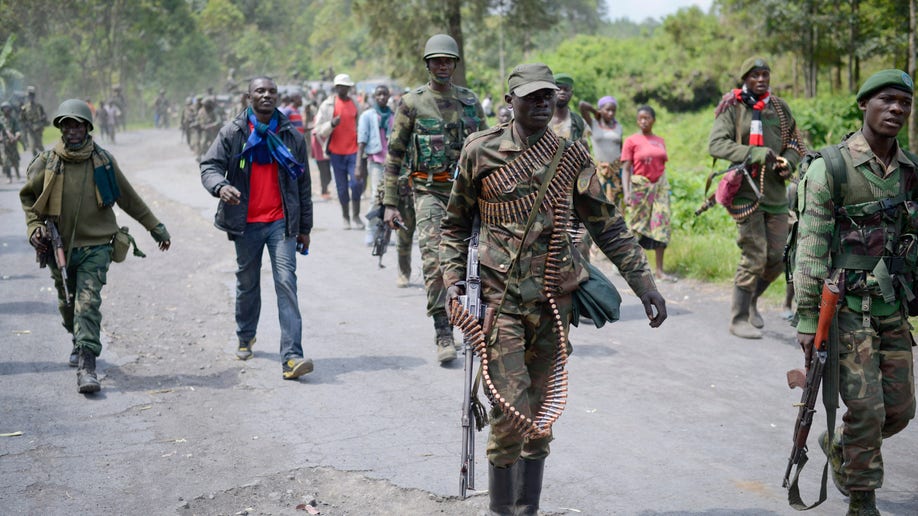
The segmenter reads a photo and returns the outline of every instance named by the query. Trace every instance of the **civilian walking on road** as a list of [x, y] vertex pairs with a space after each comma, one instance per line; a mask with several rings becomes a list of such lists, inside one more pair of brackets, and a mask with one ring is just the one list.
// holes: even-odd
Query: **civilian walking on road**
[[237, 263], [236, 282], [236, 316], [238, 345], [236, 356], [243, 361], [252, 357], [261, 306], [260, 276], [262, 255], [266, 246], [270, 257], [277, 298], [279, 321], [281, 331], [280, 346], [283, 379], [294, 379], [313, 370], [312, 360], [302, 357], [302, 321], [297, 299], [296, 265], [297, 248], [308, 253], [312, 220], [311, 187], [305, 139], [277, 108], [278, 92], [275, 80], [264, 76], [253, 78], [249, 84], [250, 106], [222, 128], [200, 163], [201, 180], [208, 192], [220, 199], [215, 218], [215, 227], [226, 232], [235, 245]]
[[[394, 114], [388, 106], [388, 101], [390, 94], [389, 88], [385, 85], [380, 85], [375, 88], [373, 106], [361, 113], [358, 123], [358, 133], [357, 137], [358, 147], [357, 176], [363, 178], [371, 187], [370, 202], [372, 206], [382, 199], [377, 199], [378, 192], [382, 185], [385, 159], [388, 151], [388, 140], [393, 126]], [[367, 245], [372, 245], [374, 237], [374, 224], [368, 224], [366, 240]]]
[[[43, 151], [29, 166], [27, 182], [20, 192], [20, 200], [26, 217], [27, 231], [30, 243], [41, 256], [51, 252], [51, 257], [41, 260], [48, 264], [58, 293], [58, 306], [66, 329], [74, 338], [69, 364], [77, 368], [78, 392], [88, 394], [102, 389], [95, 371], [96, 358], [101, 354], [101, 289], [105, 285], [110, 262], [123, 260], [127, 251], [127, 235], [120, 232], [113, 208], [115, 204], [147, 229], [163, 252], [170, 248], [171, 238], [167, 230], [131, 186], [110, 154], [95, 143], [90, 133], [94, 127], [89, 105], [78, 99], [69, 99], [60, 104], [52, 124], [61, 131], [62, 137], [51, 151]], [[56, 229], [62, 241], [62, 249], [54, 249], [52, 226]], [[64, 253], [64, 271], [59, 268], [53, 255], [58, 250]]]
[[334, 80], [335, 95], [323, 101], [317, 113], [315, 131], [321, 141], [325, 141], [324, 147], [331, 162], [338, 198], [341, 205], [344, 229], [365, 229], [360, 217], [360, 198], [363, 192], [364, 180], [356, 176], [356, 166], [358, 145], [357, 138], [357, 126], [359, 111], [357, 104], [349, 95], [350, 88], [355, 85], [348, 74], [338, 74]]
[[492, 403], [488, 445], [490, 509], [494, 515], [538, 514], [544, 464], [552, 438], [551, 427], [565, 406], [567, 387], [566, 361], [571, 349], [567, 337], [575, 303], [574, 291], [592, 275], [567, 235], [571, 217], [576, 213], [596, 240], [597, 245], [618, 268], [643, 305], [651, 327], [659, 327], [667, 317], [664, 300], [657, 290], [644, 253], [614, 206], [604, 197], [592, 161], [581, 142], [559, 139], [549, 127], [555, 107], [557, 87], [550, 69], [542, 63], [518, 65], [509, 76], [506, 102], [513, 105], [514, 122], [469, 135], [459, 160], [459, 170], [443, 221], [440, 254], [452, 322], [471, 317], [458, 302], [466, 278], [467, 252], [475, 216], [480, 216], [480, 273], [482, 303], [495, 311], [484, 317], [483, 342], [476, 350], [481, 356], [481, 377]]

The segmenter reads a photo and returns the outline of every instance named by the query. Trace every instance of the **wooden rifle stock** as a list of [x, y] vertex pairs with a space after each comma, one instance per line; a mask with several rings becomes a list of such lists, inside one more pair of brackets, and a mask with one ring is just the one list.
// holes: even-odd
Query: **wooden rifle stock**
[[51, 248], [51, 252], [54, 258], [55, 263], [61, 274], [62, 282], [65, 298], [65, 304], [70, 307], [73, 302], [71, 293], [69, 292], [68, 283], [67, 263], [62, 238], [56, 223], [51, 219], [45, 219], [45, 225], [49, 233]]
[[[797, 496], [797, 478], [807, 461], [807, 441], [816, 410], [815, 406], [828, 357], [828, 342], [831, 326], [835, 317], [840, 297], [839, 281], [840, 271], [836, 272], [824, 281], [820, 304], [820, 310], [811, 358], [807, 365], [806, 378], [800, 403], [796, 405], [799, 409], [794, 429], [792, 450], [784, 476], [782, 486], [786, 488], [791, 487]], [[790, 477], [796, 464], [796, 474], [792, 485]], [[789, 382], [794, 371], [788, 371]], [[811, 506], [819, 505], [824, 499]]]

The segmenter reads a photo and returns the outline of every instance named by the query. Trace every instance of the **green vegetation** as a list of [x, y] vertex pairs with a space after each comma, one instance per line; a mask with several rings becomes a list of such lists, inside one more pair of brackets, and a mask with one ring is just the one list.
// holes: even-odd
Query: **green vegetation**
[[[719, 206], [697, 217], [693, 213], [703, 201], [706, 175], [726, 167], [726, 163], [712, 164], [706, 148], [714, 108], [724, 91], [736, 85], [738, 63], [753, 54], [766, 56], [772, 67], [772, 90], [788, 101], [811, 149], [820, 147], [858, 128], [861, 117], [852, 97], [863, 77], [881, 68], [908, 67], [909, 6], [917, 0], [830, 1], [826, 0], [715, 0], [710, 13], [688, 7], [662, 20], [609, 20], [603, 0], [260, 0], [84, 0], [79, 2], [0, 0], [0, 20], [16, 20], [0, 30], [0, 101], [29, 84], [38, 84], [40, 99], [48, 106], [68, 97], [108, 98], [115, 83], [124, 86], [132, 124], [145, 124], [155, 93], [162, 88], [176, 101], [211, 87], [220, 93], [230, 68], [240, 82], [256, 74], [270, 74], [283, 83], [319, 79], [321, 74], [348, 72], [356, 79], [388, 75], [408, 86], [427, 80], [420, 55], [428, 35], [449, 32], [460, 42], [464, 57], [454, 79], [501, 103], [507, 72], [520, 62], [541, 61], [576, 78], [573, 104], [611, 94], [619, 100], [619, 117], [627, 135], [635, 132], [636, 107], [650, 103], [658, 112], [656, 132], [665, 138], [671, 159], [668, 170], [672, 191], [674, 232], [666, 266], [681, 275], [716, 281], [728, 281], [738, 260], [734, 223]], [[900, 141], [909, 142], [904, 130]]]

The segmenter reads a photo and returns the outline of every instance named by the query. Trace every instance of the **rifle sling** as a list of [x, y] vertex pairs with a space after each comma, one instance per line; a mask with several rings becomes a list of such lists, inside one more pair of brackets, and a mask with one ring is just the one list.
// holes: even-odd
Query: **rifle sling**
[[[839, 385], [838, 321], [837, 322], [837, 312], [831, 323], [827, 343], [828, 348], [827, 361], [823, 370], [822, 389], [822, 399], [826, 414], [828, 441], [831, 445], [834, 439], [836, 415], [836, 411], [838, 407]], [[827, 480], [829, 463], [828, 456], [823, 468], [819, 498], [812, 505], [807, 505], [801, 498], [798, 485], [800, 473], [807, 462], [807, 457], [804, 453], [797, 467], [795, 474], [788, 490], [788, 501], [791, 507], [799, 511], [804, 511], [816, 507], [827, 499]]]

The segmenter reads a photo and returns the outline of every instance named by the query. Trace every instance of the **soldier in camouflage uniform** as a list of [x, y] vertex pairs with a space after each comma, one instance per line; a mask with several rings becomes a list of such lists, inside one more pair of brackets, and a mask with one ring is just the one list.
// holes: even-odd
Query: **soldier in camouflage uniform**
[[748, 160], [751, 166], [751, 174], [763, 197], [759, 201], [748, 181], [743, 181], [733, 203], [749, 207], [750, 213], [736, 217], [738, 232], [737, 244], [741, 251], [741, 258], [736, 270], [729, 332], [741, 338], [760, 339], [764, 322], [757, 309], [757, 299], [783, 271], [783, 251], [789, 228], [785, 182], [793, 173], [802, 156], [803, 146], [799, 140], [795, 121], [786, 102], [770, 94], [770, 67], [763, 58], [749, 58], [742, 65], [739, 73], [744, 86], [727, 93], [715, 111], [716, 116], [709, 140], [709, 154], [715, 158], [737, 163]]
[[451, 78], [460, 57], [457, 42], [448, 35], [436, 34], [426, 42], [424, 58], [430, 77], [429, 83], [405, 94], [398, 108], [389, 142], [389, 152], [385, 166], [384, 204], [386, 208], [385, 221], [394, 228], [394, 220], [401, 217], [397, 209], [399, 200], [398, 183], [400, 172], [406, 163], [413, 188], [418, 236], [428, 301], [427, 312], [434, 320], [438, 359], [443, 364], [455, 359], [457, 355], [451, 327], [447, 319], [444, 307], [446, 297], [439, 262], [440, 222], [445, 213], [456, 165], [463, 142], [468, 134], [486, 127], [485, 116], [482, 107], [473, 91], [451, 84]]
[[31, 148], [33, 157], [37, 155], [44, 150], [42, 140], [42, 136], [44, 128], [49, 125], [46, 113], [42, 105], [36, 101], [36, 90], [34, 86], [28, 86], [27, 91], [28, 95], [27, 99], [20, 108], [20, 122], [28, 144]]
[[551, 127], [553, 132], [557, 135], [568, 140], [581, 141], [584, 145], [588, 145], [584, 135], [586, 128], [586, 123], [582, 116], [574, 111], [570, 110], [569, 105], [572, 97], [574, 85], [574, 81], [573, 77], [565, 73], [557, 73], [554, 77], [558, 88], [555, 113], [552, 120]]
[[[813, 160], [799, 186], [798, 207], [800, 215], [794, 280], [798, 309], [798, 340], [809, 357], [813, 348], [822, 282], [833, 270], [841, 270], [844, 296], [838, 311], [839, 392], [847, 410], [831, 444], [825, 432], [819, 442], [830, 459], [835, 483], [844, 494], [850, 494], [849, 515], [876, 515], [875, 490], [883, 486], [882, 442], [905, 428], [916, 410], [912, 347], [916, 344], [911, 334], [906, 300], [914, 290], [918, 250], [918, 158], [899, 147], [896, 138], [911, 112], [913, 79], [900, 70], [883, 70], [867, 79], [856, 95], [858, 106], [864, 115], [862, 129], [846, 138], [838, 147], [844, 160], [844, 175], [838, 176], [828, 170], [825, 158]], [[845, 181], [837, 186], [834, 177], [845, 177]]]
[[195, 123], [198, 130], [197, 153], [197, 160], [200, 161], [204, 153], [208, 150], [212, 143], [216, 138], [223, 123], [223, 117], [220, 109], [217, 109], [215, 101], [213, 97], [208, 96], [204, 99], [201, 107], [196, 116]]
[[19, 122], [13, 115], [12, 105], [8, 102], [3, 102], [0, 106], [1, 113], [0, 114], [0, 142], [2, 142], [2, 166], [4, 175], [8, 178], [9, 183], [13, 182], [12, 174], [15, 170], [16, 180], [21, 178], [19, 170], [20, 159], [18, 146], [20, 142], [21, 133]]
[[[548, 128], [555, 105], [555, 83], [549, 68], [542, 63], [517, 66], [509, 76], [507, 102], [513, 106], [514, 120], [469, 136], [459, 161], [459, 171], [442, 225], [440, 257], [449, 299], [455, 299], [464, 292], [459, 282], [466, 280], [466, 255], [474, 214], [480, 213], [480, 271], [482, 300], [488, 307], [499, 307], [493, 317], [485, 316], [484, 332], [487, 336], [488, 382], [492, 399], [491, 428], [488, 446], [490, 507], [493, 514], [537, 514], [545, 459], [552, 438], [550, 422], [536, 434], [521, 430], [516, 422], [521, 417], [536, 420], [543, 404], [558, 398], [545, 392], [555, 389], [570, 347], [566, 342], [573, 301], [572, 294], [590, 275], [567, 232], [573, 214], [583, 221], [599, 247], [618, 268], [643, 305], [653, 328], [659, 326], [666, 317], [665, 303], [656, 288], [646, 257], [620, 214], [602, 193], [588, 150], [581, 143], [560, 139]], [[525, 229], [540, 186], [550, 174], [550, 163], [558, 151], [564, 151], [553, 177], [528, 234]]]

